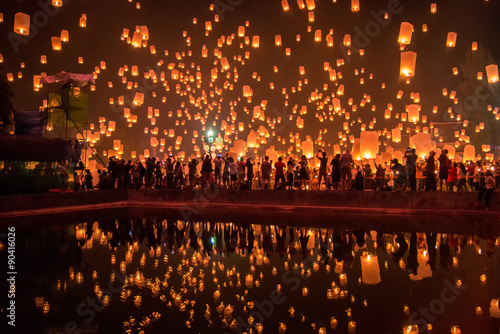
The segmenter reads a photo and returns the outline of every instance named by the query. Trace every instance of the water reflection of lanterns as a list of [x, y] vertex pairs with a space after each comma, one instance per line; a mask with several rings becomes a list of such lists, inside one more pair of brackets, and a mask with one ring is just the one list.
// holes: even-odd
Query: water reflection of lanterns
[[50, 311], [50, 304], [49, 302], [45, 302], [43, 305], [43, 309], [42, 307], [43, 313], [44, 315], [48, 315]]
[[355, 333], [356, 329], [356, 322], [352, 321], [349, 321], [348, 324], [348, 332], [351, 333]]
[[286, 324], [282, 323], [281, 321], [279, 324], [278, 333], [281, 334], [285, 334], [286, 332], [287, 327]]
[[337, 324], [338, 322], [336, 318], [335, 317], [331, 317], [330, 321], [330, 325], [331, 329], [335, 330], [337, 328]]

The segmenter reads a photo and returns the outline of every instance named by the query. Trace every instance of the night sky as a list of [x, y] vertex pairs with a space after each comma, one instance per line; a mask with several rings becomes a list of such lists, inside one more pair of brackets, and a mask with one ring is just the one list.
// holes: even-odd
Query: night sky
[[[448, 107], [457, 107], [449, 97], [441, 94], [444, 87], [449, 93], [456, 89], [459, 106], [463, 98], [458, 91], [461, 74], [453, 75], [452, 69], [464, 61], [472, 42], [476, 41], [479, 48], [491, 52], [494, 63], [500, 59], [500, 48], [496, 37], [500, 27], [498, 1], [439, 1], [435, 15], [430, 12], [431, 1], [360, 1], [360, 11], [351, 12], [351, 1], [315, 0], [314, 22], [308, 22], [308, 8], [300, 9], [296, 0], [288, 0], [290, 9], [285, 12], [279, 0], [220, 0], [214, 2], [214, 10], [210, 10], [211, 1], [141, 1], [139, 10], [136, 1], [120, 0], [99, 1], [89, 0], [64, 0], [62, 7], [55, 11], [49, 0], [25, 1], [4, 0], [0, 8], [2, 14], [0, 52], [3, 56], [5, 71], [13, 74], [14, 80], [10, 83], [15, 94], [14, 104], [17, 110], [35, 110], [41, 105], [49, 90], [57, 90], [58, 85], [45, 85], [36, 93], [33, 88], [33, 75], [52, 75], [62, 71], [78, 73], [93, 73], [103, 60], [107, 67], [97, 75], [95, 87], [89, 97], [89, 122], [95, 125], [93, 132], [99, 131], [99, 116], [116, 123], [116, 130], [108, 137], [102, 136], [95, 146], [99, 154], [113, 148], [113, 140], [120, 139], [123, 146], [123, 158], [129, 158], [131, 151], [137, 151], [137, 157], [149, 148], [151, 137], [165, 140], [165, 152], [156, 151], [160, 158], [171, 149], [174, 154], [184, 150], [189, 157], [195, 144], [203, 151], [201, 136], [210, 128], [227, 140], [223, 151], [229, 151], [236, 139], [246, 140], [249, 132], [263, 126], [270, 135], [260, 147], [261, 156], [271, 145], [285, 154], [293, 144], [293, 153], [298, 154], [295, 143], [290, 143], [290, 133], [297, 134], [302, 142], [309, 136], [315, 141], [314, 150], [322, 148], [331, 154], [341, 131], [348, 137], [342, 150], [352, 147], [348, 136], [359, 138], [362, 124], [369, 130], [369, 124], [375, 117], [374, 131], [381, 131], [380, 143], [399, 148], [408, 146], [408, 137], [395, 145], [385, 134], [402, 122], [395, 115], [405, 112], [405, 106], [414, 103], [410, 97], [411, 93], [420, 93], [421, 117], [427, 114], [427, 124], [403, 122], [403, 129], [429, 126], [430, 122], [450, 122]], [[414, 28], [411, 43], [404, 48], [417, 53], [415, 74], [408, 85], [399, 74], [401, 46], [397, 42], [401, 22], [410, 22]], [[120, 38], [124, 28], [129, 29], [131, 39], [136, 26], [147, 26], [149, 31], [148, 47], [136, 48]], [[18, 11], [31, 15], [31, 36], [23, 37], [13, 33], [14, 16]], [[69, 42], [63, 43], [61, 52], [52, 50], [51, 37], [60, 35], [63, 29], [69, 31]], [[442, 125], [439, 131], [444, 143], [454, 143], [456, 139], [450, 126]], [[252, 119], [254, 106], [259, 106], [264, 99], [268, 101], [263, 120]], [[173, 79], [170, 63], [185, 76], [193, 75], [193, 81], [186, 83]], [[123, 108], [130, 108], [132, 115], [137, 115], [137, 122], [131, 128], [123, 116]], [[128, 89], [117, 72], [126, 65], [127, 82], [137, 83], [137, 88]], [[217, 48], [228, 61], [230, 69], [224, 70], [213, 53]], [[456, 48], [446, 47], [447, 34], [451, 31], [458, 33]], [[131, 103], [136, 92], [145, 92], [144, 104], [136, 106]], [[342, 77], [333, 82], [324, 68], [325, 62]], [[154, 126], [148, 118], [148, 107], [160, 110]], [[333, 97], [339, 97], [343, 111], [329, 110]], [[249, 103], [242, 93], [245, 85], [252, 87], [253, 95]], [[245, 36], [250, 37], [248, 46], [238, 34], [238, 26], [245, 26]], [[157, 82], [144, 78], [144, 73], [150, 69], [156, 72]], [[394, 106], [390, 119], [383, 119], [388, 102]], [[221, 130], [223, 122], [234, 125], [237, 133]], [[345, 47], [342, 42], [346, 33], [351, 35], [352, 47]], [[333, 29], [333, 47], [327, 47], [326, 36]], [[87, 27], [78, 27], [81, 14], [87, 15]], [[260, 38], [260, 47], [253, 48], [251, 38], [257, 34]], [[203, 96], [206, 102], [200, 108], [191, 103]], [[213, 30], [205, 36], [205, 21], [211, 21]], [[145, 134], [144, 127], [160, 130], [157, 135]], [[321, 42], [314, 42], [316, 29], [321, 29]], [[133, 64], [139, 67], [139, 76], [130, 75]], [[217, 67], [218, 78], [211, 82], [211, 70]], [[174, 149], [177, 136], [183, 137], [180, 149]], [[296, 125], [298, 115], [305, 120], [301, 130]], [[281, 35], [282, 46], [275, 46], [275, 35]], [[173, 139], [163, 133], [170, 129], [176, 130]], [[311, 102], [311, 93], [316, 92], [323, 96]], [[208, 58], [201, 57], [203, 45], [208, 49]], [[343, 131], [343, 122], [349, 122], [349, 133]], [[40, 64], [41, 55], [47, 55], [47, 64]], [[337, 90], [340, 85], [344, 85], [344, 94], [339, 96]], [[118, 96], [124, 96], [125, 105], [118, 105]], [[201, 73], [201, 82], [197, 88], [196, 72]], [[221, 48], [217, 44], [222, 35], [226, 40]], [[366, 94], [370, 96], [364, 107], [360, 105]], [[404, 92], [402, 100], [395, 97], [400, 89]], [[307, 114], [299, 115], [302, 106], [307, 106]], [[470, 125], [465, 131], [468, 136], [475, 130]], [[198, 131], [199, 135], [192, 144], [193, 131]], [[240, 121], [246, 124], [243, 131], [238, 131]], [[279, 117], [283, 118], [280, 124], [270, 125]], [[299, 66], [305, 66], [305, 75], [299, 73]], [[427, 24], [428, 32], [422, 32], [422, 24]], [[227, 39], [232, 33], [234, 38], [229, 46]], [[438, 106], [438, 114], [432, 114], [433, 106]], [[150, 45], [155, 46], [156, 54], [151, 54]], [[285, 48], [291, 48], [291, 56], [285, 54]], [[177, 52], [186, 54], [179, 59], [175, 56]], [[180, 85], [180, 94], [176, 94], [176, 85]], [[231, 107], [237, 118], [231, 119]], [[299, 79], [302, 83], [301, 90], [297, 91]], [[245, 60], [245, 52], [250, 52], [250, 58]], [[83, 64], [78, 64], [78, 57], [83, 57]], [[288, 100], [281, 92], [285, 87]], [[336, 66], [342, 58], [345, 65]], [[350, 113], [350, 119], [346, 121], [345, 113]], [[252, 78], [255, 71], [260, 79]], [[319, 141], [317, 136], [326, 129]], [[166, 81], [160, 80], [162, 71]], [[300, 43], [295, 39], [300, 33]], [[211, 93], [216, 89], [222, 94]], [[353, 106], [348, 104], [351, 97]]]

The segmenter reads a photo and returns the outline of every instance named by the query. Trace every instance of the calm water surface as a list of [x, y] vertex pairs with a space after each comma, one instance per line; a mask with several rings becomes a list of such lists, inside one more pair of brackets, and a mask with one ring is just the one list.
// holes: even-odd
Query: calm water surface
[[499, 333], [500, 260], [499, 237], [482, 238], [472, 235], [420, 232], [358, 230], [294, 227], [228, 222], [188, 222], [172, 219], [128, 219], [64, 225], [17, 233], [19, 271], [18, 280], [18, 332], [23, 333], [55, 332], [74, 333], [383, 333], [460, 333]]

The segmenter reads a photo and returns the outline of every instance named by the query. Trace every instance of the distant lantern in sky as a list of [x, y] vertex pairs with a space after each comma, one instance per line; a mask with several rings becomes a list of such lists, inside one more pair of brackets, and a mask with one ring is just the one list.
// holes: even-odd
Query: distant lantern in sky
[[259, 36], [258, 35], [254, 35], [256, 36], [253, 36], [252, 41], [252, 46], [255, 48], [259, 48], [260, 40]]
[[453, 32], [449, 32], [447, 36], [447, 39], [446, 43], [447, 47], [455, 47], [456, 43], [457, 35], [457, 33]]
[[487, 75], [488, 83], [495, 83], [499, 81], [498, 66], [494, 64], [492, 64], [487, 66], [486, 67], [486, 71]]
[[360, 10], [359, 0], [351, 0], [351, 10], [352, 12], [356, 12]]
[[403, 44], [410, 44], [412, 36], [413, 29], [413, 25], [407, 22], [402, 22], [400, 28], [400, 30], [398, 38], [398, 43]]
[[283, 10], [284, 12], [285, 10], [285, 12], [289, 10], [289, 5], [287, 0], [282, 0], [281, 3]]
[[344, 37], [343, 42], [344, 46], [350, 46], [351, 44], [351, 36], [348, 34], [347, 33]]
[[471, 47], [472, 51], [477, 51], [477, 42], [473, 42]]
[[275, 45], [277, 46], [281, 46], [282, 42], [281, 37], [281, 35], [276, 35], [275, 38]]
[[315, 42], [321, 42], [321, 30], [319, 29], [318, 28], [315, 32], [315, 39], [314, 37]]
[[408, 120], [411, 122], [415, 123], [419, 121], [420, 117], [419, 113], [421, 108], [420, 105], [416, 104], [410, 104], [408, 107]]
[[68, 42], [69, 40], [69, 32], [67, 30], [63, 30], [61, 31], [61, 35], [60, 37], [62, 42]]
[[437, 5], [436, 3], [432, 3], [430, 7], [431, 14], [432, 13], [436, 13], [437, 11]]
[[24, 13], [20, 12], [19, 12], [15, 14], [14, 28], [14, 32], [20, 35], [29, 35], [30, 21], [30, 16]]
[[400, 75], [402, 76], [409, 77], [413, 77], [415, 72], [415, 68], [416, 58], [417, 55], [416, 52], [410, 51], [406, 51], [401, 53]]
[[60, 37], [51, 37], [52, 47], [53, 50], [61, 50], [61, 41]]
[[313, 11], [315, 8], [315, 0], [306, 0], [307, 9], [310, 11]]
[[55, 7], [61, 7], [63, 5], [63, 1], [61, 0], [52, 0], [52, 5]]

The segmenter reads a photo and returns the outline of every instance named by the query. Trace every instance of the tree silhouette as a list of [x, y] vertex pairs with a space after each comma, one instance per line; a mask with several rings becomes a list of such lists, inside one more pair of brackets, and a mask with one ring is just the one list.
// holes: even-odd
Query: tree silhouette
[[[479, 46], [476, 51], [468, 50], [465, 61], [460, 64], [460, 73], [461, 79], [459, 83], [459, 91], [462, 97], [460, 105], [456, 109], [463, 119], [469, 121], [469, 126], [470, 141], [475, 147], [477, 152], [481, 152], [481, 144], [488, 144], [492, 146], [498, 146], [500, 143], [500, 131], [499, 129], [500, 121], [495, 120], [495, 116], [492, 112], [497, 104], [499, 96], [499, 84], [488, 84], [485, 66], [495, 63], [490, 51]], [[484, 123], [484, 130], [477, 132], [475, 130], [480, 123]], [[478, 81], [478, 72], [483, 72], [483, 78]]]
[[3, 68], [0, 68], [0, 132], [6, 131], [7, 127], [13, 124], [13, 118], [14, 106], [12, 102], [14, 95], [8, 82]]

